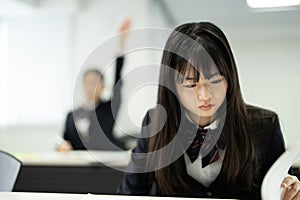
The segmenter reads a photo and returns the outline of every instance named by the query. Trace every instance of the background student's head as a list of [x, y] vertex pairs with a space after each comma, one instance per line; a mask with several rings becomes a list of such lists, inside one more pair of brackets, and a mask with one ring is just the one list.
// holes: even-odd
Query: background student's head
[[90, 69], [85, 72], [83, 76], [83, 85], [86, 101], [94, 103], [99, 101], [104, 88], [103, 75], [99, 70], [95, 69]]

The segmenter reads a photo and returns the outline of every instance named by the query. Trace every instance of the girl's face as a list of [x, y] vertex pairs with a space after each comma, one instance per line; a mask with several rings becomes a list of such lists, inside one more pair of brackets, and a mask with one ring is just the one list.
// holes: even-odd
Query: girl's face
[[186, 71], [183, 76], [181, 81], [175, 81], [177, 94], [181, 103], [184, 107], [193, 121], [197, 123], [201, 126], [205, 126], [209, 124], [213, 116], [221, 105], [226, 97], [227, 88], [228, 86], [227, 81], [224, 76], [221, 75], [216, 67], [211, 69], [208, 76], [204, 77], [203, 73], [200, 72], [200, 76], [196, 78], [195, 67], [188, 66]]

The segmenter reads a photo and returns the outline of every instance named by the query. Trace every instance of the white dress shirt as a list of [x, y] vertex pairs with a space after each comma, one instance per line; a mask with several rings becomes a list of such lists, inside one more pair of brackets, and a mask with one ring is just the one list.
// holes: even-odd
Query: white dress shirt
[[[218, 148], [217, 150], [219, 154], [219, 159], [203, 168], [202, 167], [202, 156], [199, 154], [197, 159], [193, 162], [192, 163], [187, 153], [184, 153], [184, 158], [188, 175], [190, 176], [206, 187], [209, 187], [214, 180], [216, 179], [219, 174], [221, 170], [223, 161], [225, 154], [226, 148], [223, 150]], [[204, 127], [204, 129], [216, 129], [218, 126], [219, 122], [220, 121], [216, 120], [208, 126]], [[192, 121], [188, 115], [187, 114], [187, 118], [192, 122]]]

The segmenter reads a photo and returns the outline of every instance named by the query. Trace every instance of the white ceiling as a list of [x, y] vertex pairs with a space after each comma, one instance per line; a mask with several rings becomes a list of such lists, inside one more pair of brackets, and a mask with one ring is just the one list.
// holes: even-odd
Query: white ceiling
[[[254, 10], [249, 8], [246, 3], [246, 0], [147, 0], [158, 4], [167, 21], [173, 26], [189, 21], [210, 21], [222, 27], [223, 30], [237, 38], [243, 39], [252, 37], [265, 39], [268, 38], [276, 39], [285, 37], [300, 40], [300, 6], [296, 7], [278, 10]], [[64, 10], [68, 9], [72, 12], [76, 11], [79, 7], [81, 2], [89, 2], [85, 0], [0, 0], [0, 14], [14, 14], [29, 13], [38, 10], [42, 10], [36, 8], [44, 8], [43, 11], [55, 8], [57, 10]], [[130, 0], [125, 0], [129, 2], [130, 4]]]
[[[300, 6], [291, 8], [272, 10], [267, 11], [250, 9], [247, 5], [245, 0], [147, 0], [155, 2], [165, 7], [168, 15], [170, 15], [177, 24], [187, 21], [202, 21], [206, 20], [215, 22], [226, 25], [238, 25], [242, 26], [253, 25], [265, 25], [286, 26], [300, 27]], [[16, 10], [27, 9], [31, 10], [40, 7], [62, 7], [79, 6], [78, 3], [80, 0], [0, 0], [0, 11], [15, 12]], [[82, 0], [81, 1], [85, 2], [88, 0]], [[131, 0], [127, 0], [129, 4]]]
[[291, 7], [283, 9], [255, 10], [248, 7], [245, 0], [156, 0], [156, 2], [161, 4], [165, 9], [165, 11], [171, 20], [168, 20], [174, 25], [181, 24], [188, 21], [210, 21], [225, 28], [228, 32], [232, 32], [235, 37], [246, 37], [251, 38], [251, 36], [264, 38], [273, 37], [271, 38], [285, 36], [300, 39], [300, 7]]
[[79, 6], [79, 1], [81, 0], [0, 0], [0, 16], [9, 17], [10, 17], [39, 14], [47, 12], [53, 12], [53, 11], [57, 12], [61, 11], [62, 12], [75, 12], [78, 10]]
[[164, 2], [174, 17], [178, 22], [194, 20], [209, 20], [218, 21], [225, 24], [250, 24], [265, 23], [284, 24], [282, 23], [295, 24], [300, 25], [300, 6], [296, 7], [283, 9], [283, 8], [275, 10], [276, 9], [262, 10], [255, 10], [248, 7], [245, 0], [156, 0], [158, 1]]

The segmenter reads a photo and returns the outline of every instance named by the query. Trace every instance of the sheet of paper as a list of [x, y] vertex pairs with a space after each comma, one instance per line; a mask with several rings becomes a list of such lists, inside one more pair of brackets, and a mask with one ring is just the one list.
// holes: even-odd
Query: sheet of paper
[[289, 169], [293, 164], [298, 157], [300, 157], [300, 143], [299, 141], [296, 145], [286, 150], [286, 152], [279, 157], [269, 170], [265, 177], [263, 181], [261, 195], [262, 193], [262, 199], [265, 200], [280, 200], [283, 193], [283, 191], [280, 186], [281, 186], [281, 183], [286, 176]]

